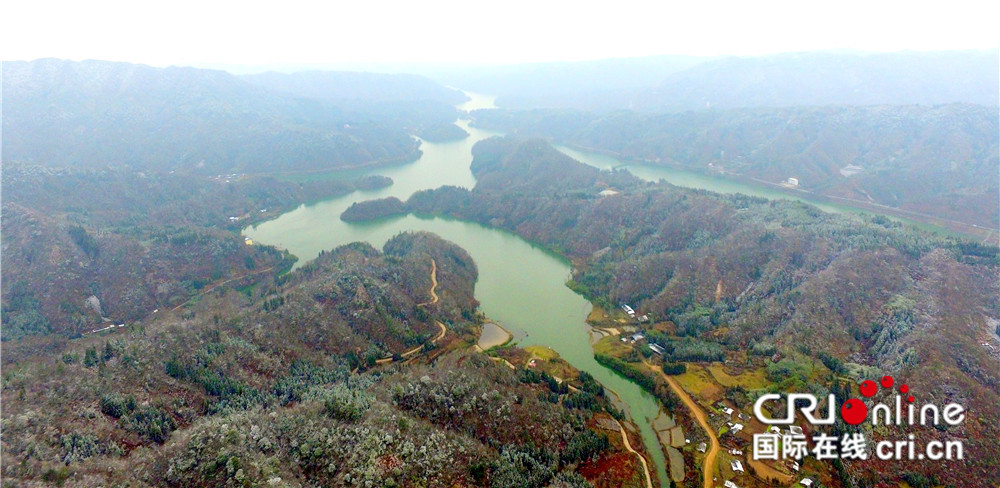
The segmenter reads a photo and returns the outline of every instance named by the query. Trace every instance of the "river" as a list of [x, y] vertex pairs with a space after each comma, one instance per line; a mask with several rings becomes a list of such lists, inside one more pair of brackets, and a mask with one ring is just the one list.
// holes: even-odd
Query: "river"
[[783, 199], [803, 202], [830, 213], [849, 213], [875, 215], [882, 215], [899, 222], [941, 235], [959, 237], [966, 236], [983, 237], [976, 233], [965, 234], [934, 223], [919, 221], [900, 215], [900, 211], [879, 211], [846, 203], [832, 203], [818, 200], [815, 194], [782, 189], [762, 183], [747, 182], [719, 175], [714, 175], [667, 166], [627, 162], [609, 155], [596, 152], [581, 150], [561, 145], [553, 145], [557, 150], [574, 159], [600, 169], [625, 169], [638, 178], [655, 182], [661, 179], [676, 186], [706, 190], [725, 194], [738, 193], [770, 199]]
[[600, 169], [626, 169], [635, 176], [646, 181], [658, 181], [662, 179], [674, 185], [683, 187], [708, 190], [719, 193], [739, 193], [771, 199], [790, 199], [806, 202], [828, 212], [837, 213], [845, 211], [849, 207], [827, 204], [810, 200], [775, 188], [769, 188], [763, 185], [753, 185], [720, 176], [715, 176], [694, 171], [688, 171], [671, 167], [628, 163], [609, 155], [593, 152], [579, 150], [560, 145], [553, 145], [557, 150], [574, 159]]
[[[354, 202], [393, 196], [405, 200], [416, 191], [450, 185], [473, 188], [475, 180], [470, 170], [471, 148], [477, 141], [499, 134], [469, 127], [466, 121], [460, 120], [456, 123], [471, 135], [463, 140], [443, 143], [422, 142], [422, 157], [412, 164], [367, 170], [366, 174], [379, 174], [391, 177], [395, 184], [382, 189], [355, 192], [345, 196], [297, 208], [275, 219], [244, 230], [244, 234], [256, 242], [284, 248], [300, 258], [299, 265], [313, 259], [322, 251], [355, 241], [366, 241], [379, 248], [392, 236], [405, 231], [430, 231], [464, 248], [476, 262], [479, 272], [475, 293], [485, 314], [513, 333], [520, 346], [541, 345], [550, 347], [577, 369], [590, 373], [604, 386], [615, 391], [628, 407], [661, 483], [668, 484], [665, 459], [651, 423], [661, 411], [658, 402], [638, 386], [594, 361], [585, 319], [593, 307], [588, 301], [565, 286], [571, 270], [567, 261], [510, 233], [468, 222], [438, 218], [421, 218], [412, 215], [366, 223], [347, 223], [340, 220], [339, 215]], [[492, 107], [492, 98], [469, 93], [472, 100], [458, 107], [465, 110]]]

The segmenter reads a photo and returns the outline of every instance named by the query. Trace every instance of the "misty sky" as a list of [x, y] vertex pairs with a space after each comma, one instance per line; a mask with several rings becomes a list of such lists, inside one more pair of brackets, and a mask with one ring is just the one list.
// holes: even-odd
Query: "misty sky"
[[155, 65], [224, 63], [258, 65], [276, 63], [325, 64], [370, 62], [503, 63], [593, 59], [663, 54], [746, 55], [824, 49], [850, 49], [877, 51], [996, 48], [996, 11], [981, 0], [925, 3], [918, 1], [766, 1], [686, 2], [615, 0], [596, 4], [578, 1], [512, 0], [498, 2], [435, 0], [268, 1], [216, 2], [205, 0], [173, 0], [169, 2], [95, 0], [81, 1], [12, 0], [4, 3], [0, 28], [0, 59], [32, 59], [43, 57], [129, 61]]

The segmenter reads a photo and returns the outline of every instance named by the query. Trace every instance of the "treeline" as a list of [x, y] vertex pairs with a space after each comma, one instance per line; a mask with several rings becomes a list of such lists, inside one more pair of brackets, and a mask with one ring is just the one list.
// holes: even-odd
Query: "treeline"
[[626, 362], [614, 357], [596, 353], [594, 356], [598, 363], [615, 371], [637, 384], [658, 399], [669, 412], [681, 406], [680, 400], [663, 381], [659, 379], [653, 374], [640, 368], [632, 363]]

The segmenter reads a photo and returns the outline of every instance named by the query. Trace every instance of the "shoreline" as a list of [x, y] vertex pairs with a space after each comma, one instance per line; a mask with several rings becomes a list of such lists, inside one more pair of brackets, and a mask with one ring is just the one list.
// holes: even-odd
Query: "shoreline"
[[[498, 347], [506, 345], [513, 341], [514, 335], [507, 329], [503, 327], [498, 323], [489, 319], [484, 324], [476, 343], [476, 347], [484, 351], [488, 350], [494, 347]], [[489, 326], [494, 327], [499, 330], [497, 332], [506, 336], [503, 340], [501, 340], [502, 336], [492, 337], [484, 342], [484, 339], [487, 333], [485, 329]]]

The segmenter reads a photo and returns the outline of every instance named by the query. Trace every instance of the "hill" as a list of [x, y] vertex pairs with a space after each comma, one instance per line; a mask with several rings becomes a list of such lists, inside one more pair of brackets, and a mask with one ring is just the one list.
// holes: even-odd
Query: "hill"
[[3, 160], [60, 167], [104, 168], [109, 166], [148, 171], [178, 171], [205, 174], [249, 173], [322, 169], [403, 161], [416, 155], [418, 146], [403, 129], [368, 114], [335, 107], [326, 103], [281, 94], [258, 87], [225, 72], [187, 68], [154, 68], [142, 65], [96, 61], [76, 62], [50, 59], [27, 62], [3, 62], [4, 123]]
[[[474, 303], [475, 265], [463, 250], [430, 234], [404, 234], [391, 239], [382, 251], [357, 242], [329, 252], [296, 271], [245, 292], [223, 289], [188, 307], [183, 314], [165, 312], [124, 328], [58, 345], [55, 352], [12, 362], [5, 353], [3, 400], [5, 480], [10, 483], [86, 486], [336, 486], [355, 485], [412, 486], [426, 483], [435, 486], [591, 486], [578, 472], [604, 472], [606, 486], [637, 486], [634, 457], [595, 425], [612, 409], [599, 386], [581, 372], [576, 393], [536, 371], [514, 370], [468, 348], [461, 338], [471, 334]], [[427, 297], [432, 259], [441, 265], [437, 273], [440, 301], [426, 308], [416, 304]], [[424, 344], [408, 363], [381, 359]], [[429, 339], [440, 323], [448, 329], [435, 343]], [[130, 469], [107, 469], [126, 462]], [[613, 475], [600, 466], [616, 465]]]
[[108, 325], [110, 319], [116, 324], [142, 319], [154, 310], [176, 306], [221, 282], [235, 280], [234, 285], [250, 285], [280, 272], [293, 263], [295, 258], [269, 247], [247, 245], [239, 234], [242, 227], [291, 209], [302, 203], [349, 193], [357, 186], [370, 186], [378, 181], [289, 183], [262, 177], [241, 177], [230, 180], [178, 174], [148, 174], [117, 170], [52, 169], [44, 167], [5, 164], [3, 174], [3, 341], [48, 334], [72, 337]]

